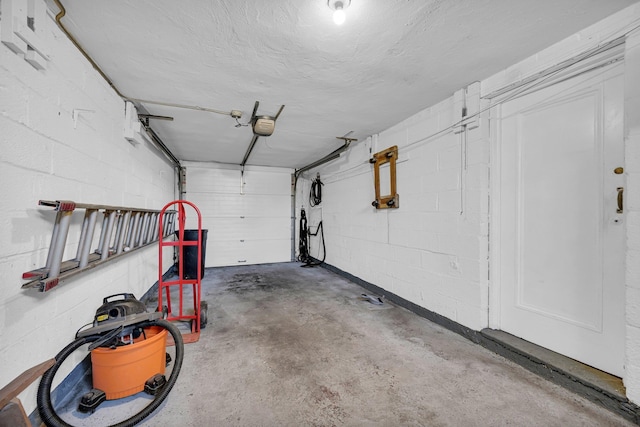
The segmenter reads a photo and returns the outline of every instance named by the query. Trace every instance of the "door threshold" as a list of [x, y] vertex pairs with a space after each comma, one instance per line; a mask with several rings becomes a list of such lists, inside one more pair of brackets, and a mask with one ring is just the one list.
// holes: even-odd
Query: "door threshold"
[[597, 369], [502, 331], [486, 328], [480, 332], [483, 339], [482, 345], [519, 364], [531, 371], [584, 397], [599, 404], [633, 422], [640, 425], [640, 407], [627, 400], [625, 386], [620, 378]]

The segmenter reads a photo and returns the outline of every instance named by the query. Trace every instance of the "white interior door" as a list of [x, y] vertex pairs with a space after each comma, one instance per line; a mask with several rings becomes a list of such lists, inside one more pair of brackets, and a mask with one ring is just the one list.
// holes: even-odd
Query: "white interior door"
[[499, 239], [500, 321], [501, 329], [527, 340], [618, 376], [623, 376], [624, 342], [624, 240], [623, 213], [618, 212], [618, 188], [624, 187], [624, 177], [617, 168], [623, 166], [623, 63], [598, 69], [504, 103], [500, 110], [498, 145], [500, 176]]

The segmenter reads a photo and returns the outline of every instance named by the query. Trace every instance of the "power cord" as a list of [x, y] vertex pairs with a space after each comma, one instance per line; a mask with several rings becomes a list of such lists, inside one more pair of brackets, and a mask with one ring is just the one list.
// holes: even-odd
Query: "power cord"
[[[325, 262], [326, 256], [326, 248], [323, 229], [323, 222], [320, 221], [314, 234], [308, 229], [307, 222], [306, 213], [303, 207], [301, 211], [299, 226], [299, 253], [297, 258], [299, 262], [305, 263], [300, 267], [310, 267], [317, 266]], [[319, 261], [313, 261], [314, 259], [309, 252], [309, 236], [318, 236], [319, 232], [321, 236], [323, 252], [323, 258]]]

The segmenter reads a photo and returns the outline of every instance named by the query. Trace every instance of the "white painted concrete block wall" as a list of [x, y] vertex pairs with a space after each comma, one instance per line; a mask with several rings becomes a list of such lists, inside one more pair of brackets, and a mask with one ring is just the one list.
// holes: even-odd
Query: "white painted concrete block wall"
[[[157, 279], [157, 246], [154, 245], [63, 282], [48, 294], [21, 290], [22, 273], [45, 265], [55, 214], [51, 208], [37, 207], [40, 199], [66, 199], [78, 202], [159, 209], [167, 202], [174, 199], [174, 173], [172, 168], [154, 148], [142, 145], [133, 146], [123, 138], [124, 103], [59, 30], [51, 18], [47, 18], [45, 32], [52, 58], [46, 70], [38, 71], [0, 43], [0, 174], [2, 209], [0, 220], [0, 364], [0, 386], [4, 386], [23, 371], [51, 357], [72, 340], [77, 329], [91, 320], [103, 297], [120, 292], [131, 292], [140, 297]], [[28, 411], [34, 410], [36, 384], [20, 396]], [[80, 114], [74, 125], [73, 109], [91, 110]], [[64, 259], [71, 258], [74, 251], [68, 250]]]
[[[328, 263], [388, 290], [410, 301], [474, 329], [481, 329], [487, 322], [487, 278], [481, 273], [487, 271], [488, 173], [488, 147], [482, 147], [482, 128], [468, 131], [466, 169], [462, 169], [461, 135], [445, 132], [422, 143], [415, 142], [437, 133], [451, 124], [453, 104], [450, 99], [423, 111], [388, 130], [353, 146], [349, 153], [321, 170], [324, 184], [322, 206], [309, 211], [309, 224], [315, 226], [321, 213], [324, 223]], [[376, 210], [370, 205], [374, 198], [372, 167], [368, 161], [372, 154], [394, 145], [398, 145], [397, 184], [400, 202], [400, 209]], [[297, 199], [307, 201], [308, 188], [308, 184], [301, 186]], [[311, 240], [312, 255], [321, 243], [315, 238]]]
[[[415, 115], [383, 132], [357, 144], [339, 159], [318, 169], [324, 182], [322, 207], [310, 209], [310, 224], [324, 220], [328, 263], [470, 328], [477, 330], [499, 323], [489, 306], [498, 302], [495, 291], [491, 294], [489, 251], [489, 206], [491, 137], [485, 116], [479, 129], [468, 132], [466, 169], [462, 166], [459, 137], [449, 132], [435, 134], [451, 125], [453, 100], [450, 98]], [[628, 398], [640, 404], [640, 81], [640, 38], [637, 27], [640, 23], [640, 2], [481, 82], [481, 94], [485, 95], [558, 64], [601, 43], [627, 35], [625, 59], [626, 168], [627, 252], [627, 333], [625, 382]], [[370, 204], [374, 197], [372, 167], [368, 162], [371, 154], [393, 145], [399, 145], [398, 182], [401, 209], [376, 211]], [[308, 172], [298, 186], [296, 216], [302, 204], [308, 206], [308, 181], [317, 171]], [[312, 240], [311, 247], [317, 247], [319, 242]]]

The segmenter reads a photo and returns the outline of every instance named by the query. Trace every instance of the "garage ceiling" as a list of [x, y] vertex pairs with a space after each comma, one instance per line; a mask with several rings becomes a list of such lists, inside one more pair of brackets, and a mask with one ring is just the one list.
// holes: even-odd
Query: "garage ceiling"
[[[346, 135], [363, 140], [450, 96], [455, 91], [475, 81], [481, 80], [636, 2], [636, 0], [352, 0], [343, 25], [335, 25], [326, 0], [60, 0], [68, 12], [61, 21], [126, 97], [223, 111], [242, 110], [241, 123], [248, 123], [256, 100], [260, 102], [258, 114], [273, 115], [285, 104], [272, 136], [259, 138], [247, 164], [300, 168], [333, 151], [344, 142], [335, 137]], [[236, 121], [229, 115], [136, 102], [143, 112], [175, 118], [171, 121], [151, 120], [150, 125], [179, 160], [240, 164], [253, 137], [250, 126], [235, 127]]]

